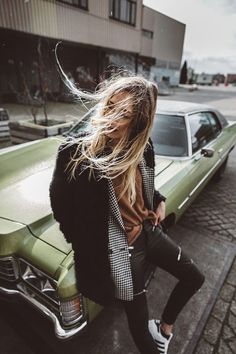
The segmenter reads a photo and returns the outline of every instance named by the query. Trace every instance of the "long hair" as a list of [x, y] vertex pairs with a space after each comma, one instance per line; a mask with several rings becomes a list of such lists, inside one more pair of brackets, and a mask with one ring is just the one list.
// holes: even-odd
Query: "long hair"
[[[64, 81], [74, 96], [80, 100], [85, 99], [96, 103], [91, 110], [90, 125], [91, 128], [86, 135], [82, 135], [75, 138], [73, 143], [76, 142], [76, 150], [67, 165], [65, 170], [69, 172], [69, 179], [75, 178], [75, 171], [83, 164], [85, 169], [89, 168], [89, 178], [95, 177], [94, 170], [98, 170], [100, 178], [105, 178], [112, 179], [121, 175], [122, 192], [118, 197], [118, 201], [126, 192], [132, 206], [135, 202], [136, 198], [135, 183], [137, 167], [143, 156], [144, 151], [151, 133], [155, 113], [158, 90], [157, 86], [140, 75], [132, 75], [127, 76], [113, 75], [108, 79], [100, 83], [93, 93], [83, 91], [74, 85], [68, 78], [60, 66], [61, 73]], [[125, 117], [126, 111], [131, 105], [133, 109], [132, 117], [130, 119], [130, 128], [127, 134], [123, 134], [111, 147], [111, 139], [106, 134], [114, 131], [114, 122]], [[113, 96], [125, 92], [129, 94], [125, 98], [115, 104], [111, 105], [110, 100]], [[109, 151], [104, 155], [102, 152]]]

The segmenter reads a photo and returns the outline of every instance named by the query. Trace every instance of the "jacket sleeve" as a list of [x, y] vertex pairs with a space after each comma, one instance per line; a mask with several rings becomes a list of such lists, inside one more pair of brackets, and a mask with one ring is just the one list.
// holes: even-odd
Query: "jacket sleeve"
[[[165, 201], [166, 199], [160, 192], [154, 189], [153, 204], [154, 209], [155, 211], [161, 201]], [[152, 165], [155, 171], [155, 157], [154, 152], [153, 143], [150, 137], [149, 140], [149, 141], [151, 149], [151, 155]]]
[[154, 210], [156, 210], [161, 201], [165, 201], [167, 199], [158, 191], [154, 190], [154, 194], [153, 203]]
[[49, 188], [49, 194], [51, 206], [55, 220], [58, 221], [60, 229], [69, 243], [72, 241], [70, 236], [71, 230], [71, 221], [73, 213], [73, 207], [74, 203], [73, 196], [73, 180], [69, 183], [67, 179], [68, 177], [64, 171], [67, 163], [68, 163], [71, 149], [68, 147], [66, 142], [60, 145], [58, 149], [55, 166]]

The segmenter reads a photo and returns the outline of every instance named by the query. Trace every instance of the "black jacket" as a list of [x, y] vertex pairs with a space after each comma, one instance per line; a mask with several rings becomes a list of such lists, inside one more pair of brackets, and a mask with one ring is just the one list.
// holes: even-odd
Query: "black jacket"
[[[66, 173], [64, 171], [66, 165], [76, 148], [76, 143], [71, 144], [67, 141], [60, 145], [57, 153], [56, 162], [51, 183], [49, 189], [50, 200], [54, 218], [59, 222], [60, 228], [66, 239], [72, 246], [74, 253], [75, 268], [78, 290], [86, 297], [102, 305], [108, 304], [114, 298], [114, 287], [110, 273], [110, 267], [108, 257], [108, 200], [107, 181], [105, 178], [98, 180], [93, 179], [89, 182], [88, 175], [88, 169], [81, 174], [76, 173], [76, 180], [72, 179], [69, 184]], [[152, 142], [149, 138], [149, 148], [145, 151], [144, 156], [147, 166], [154, 167], [155, 162]], [[154, 207], [154, 211], [162, 199], [166, 199], [156, 190], [153, 197]]]

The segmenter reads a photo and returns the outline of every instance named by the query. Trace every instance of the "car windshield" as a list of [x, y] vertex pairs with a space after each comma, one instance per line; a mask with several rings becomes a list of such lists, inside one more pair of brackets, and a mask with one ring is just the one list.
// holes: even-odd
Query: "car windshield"
[[89, 131], [90, 129], [90, 118], [92, 114], [92, 111], [89, 112], [83, 116], [81, 120], [75, 125], [70, 129], [63, 134], [65, 136], [71, 136], [76, 138], [79, 132], [84, 131]]
[[[155, 152], [157, 155], [179, 157], [183, 156], [187, 156], [187, 137], [184, 116], [178, 116], [161, 114], [157, 114], [155, 118], [152, 132], [151, 136], [153, 143]], [[81, 121], [64, 134], [64, 135], [76, 137], [80, 131], [90, 131], [90, 116], [93, 114], [90, 112], [83, 117]]]
[[157, 114], [155, 118], [152, 132], [151, 137], [153, 142], [155, 153], [158, 155], [167, 156], [180, 157], [187, 156], [188, 154], [187, 134], [186, 130], [185, 121], [183, 116], [179, 116], [163, 114]]

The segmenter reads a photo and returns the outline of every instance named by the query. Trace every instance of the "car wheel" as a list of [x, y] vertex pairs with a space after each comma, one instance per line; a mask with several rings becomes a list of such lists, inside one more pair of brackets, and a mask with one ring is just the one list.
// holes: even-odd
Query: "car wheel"
[[224, 173], [227, 165], [229, 155], [228, 154], [224, 162], [223, 163], [216, 172], [213, 177], [213, 180], [216, 182], [220, 181], [223, 176]]

